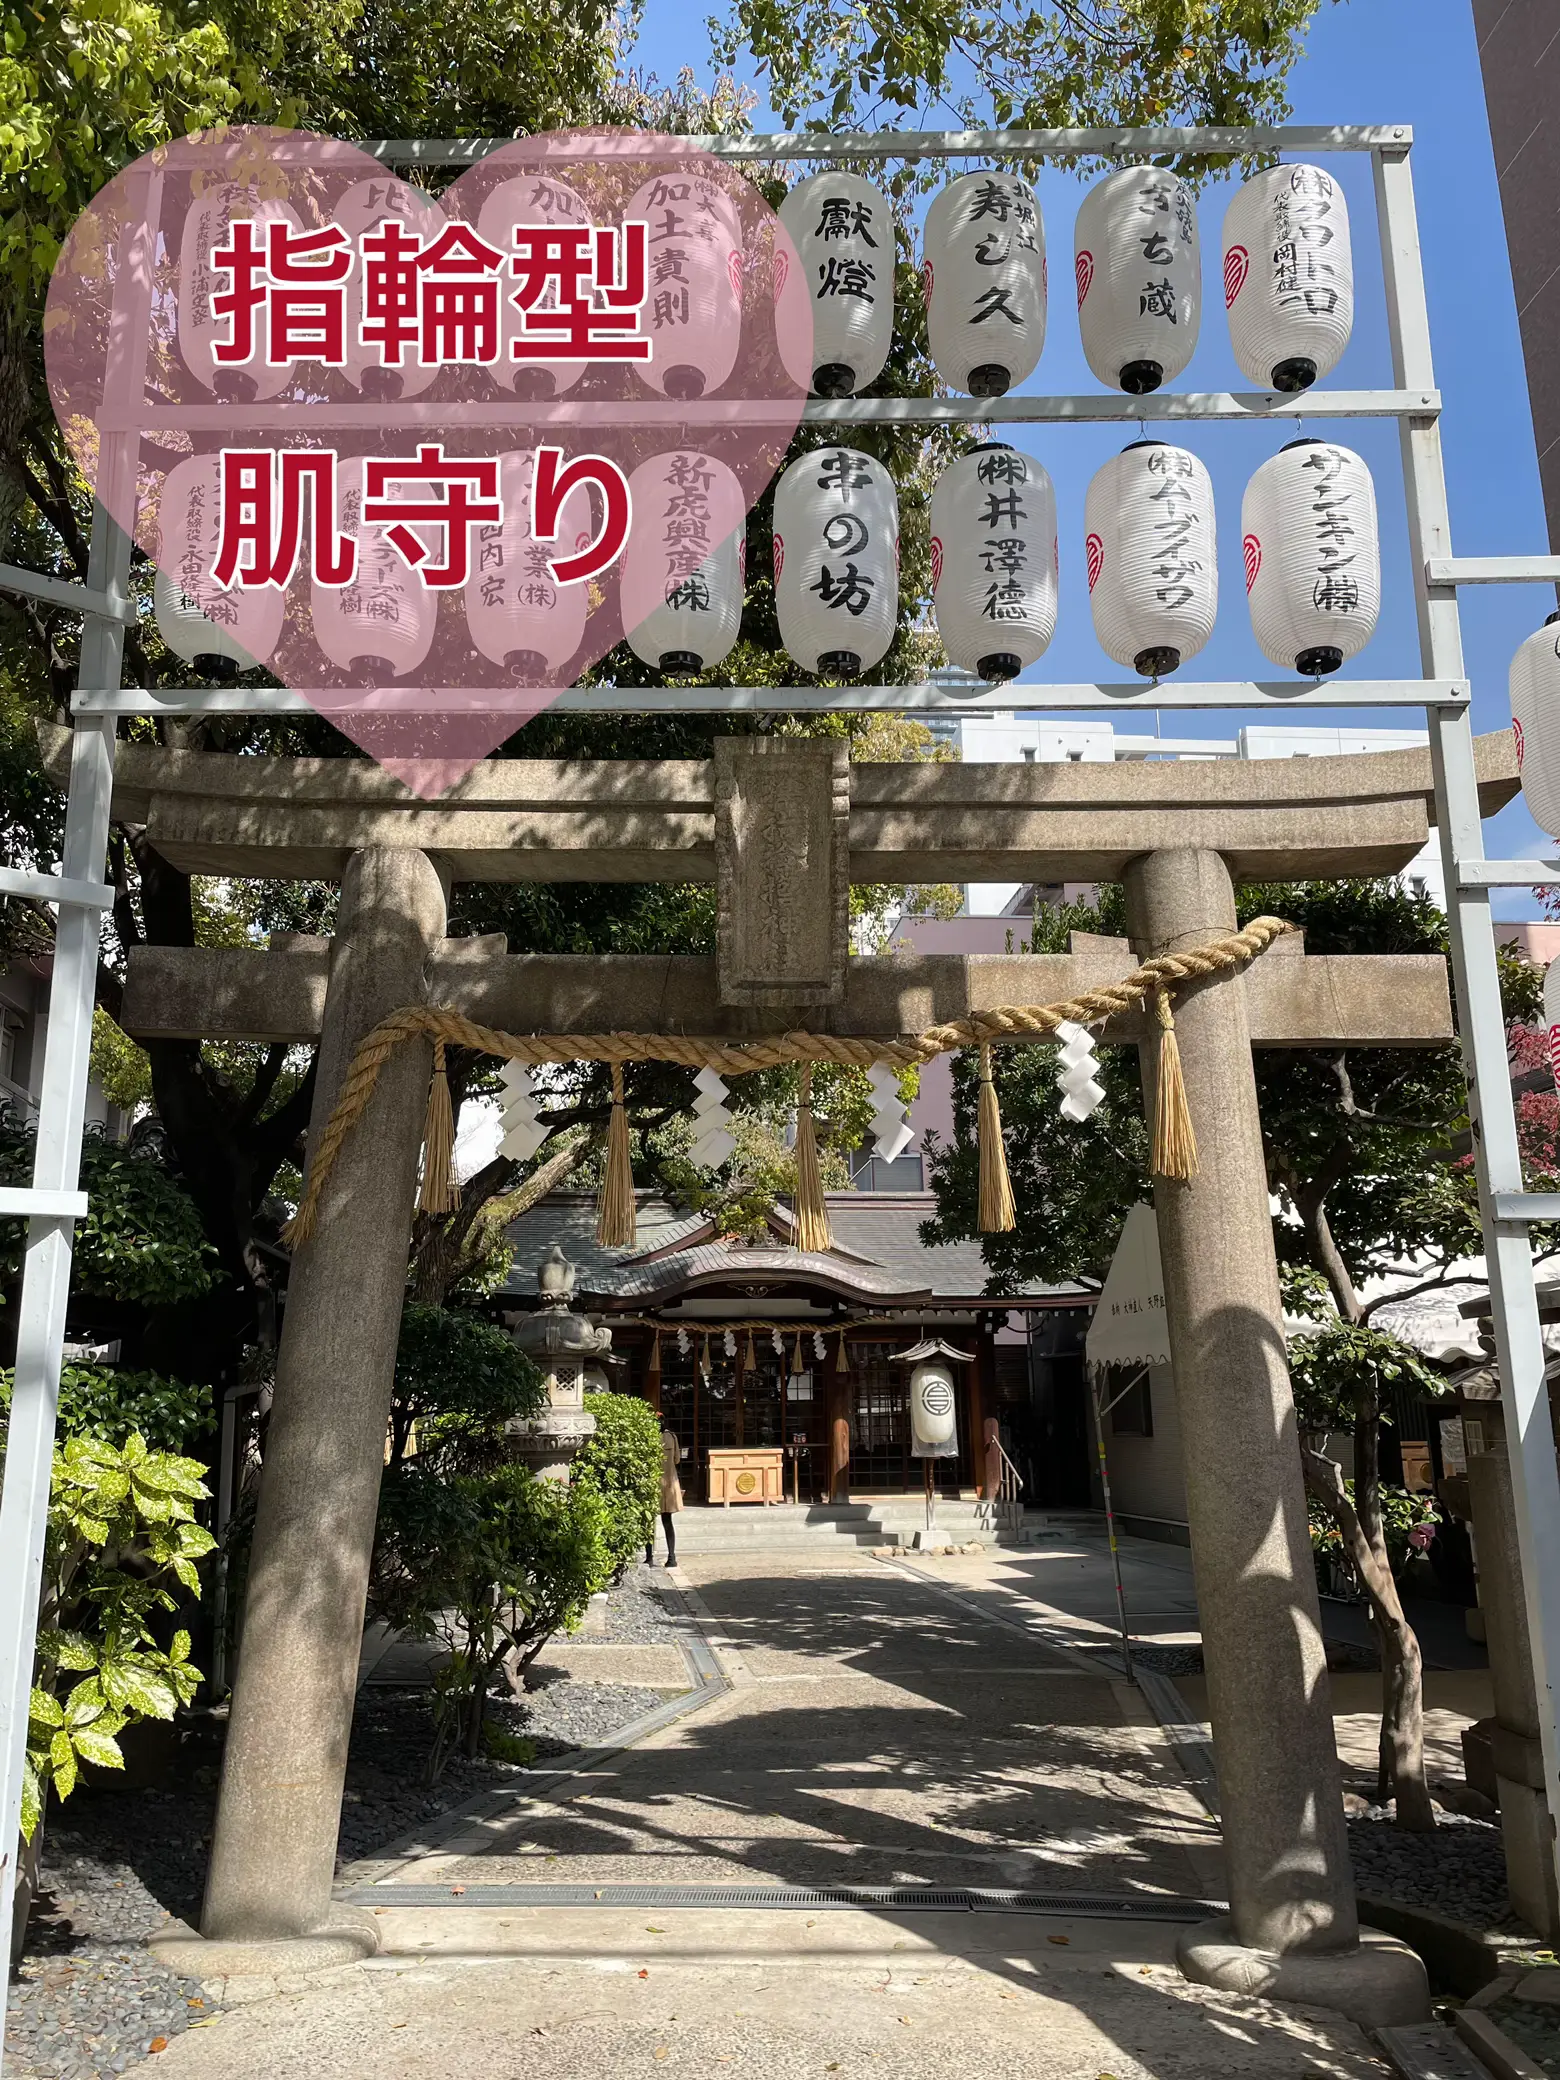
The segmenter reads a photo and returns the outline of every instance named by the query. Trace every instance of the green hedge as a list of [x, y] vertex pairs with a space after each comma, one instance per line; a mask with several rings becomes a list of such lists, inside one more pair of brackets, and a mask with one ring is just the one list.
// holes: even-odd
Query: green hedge
[[573, 1463], [572, 1482], [599, 1494], [608, 1511], [608, 1537], [615, 1579], [650, 1545], [659, 1504], [662, 1467], [659, 1418], [648, 1403], [634, 1396], [610, 1392], [585, 1395], [585, 1408], [596, 1419], [597, 1430]]

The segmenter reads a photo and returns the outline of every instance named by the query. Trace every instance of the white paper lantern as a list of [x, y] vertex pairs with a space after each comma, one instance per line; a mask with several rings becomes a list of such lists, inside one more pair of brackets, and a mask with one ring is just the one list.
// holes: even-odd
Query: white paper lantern
[[979, 397], [1001, 396], [1035, 370], [1044, 345], [1047, 313], [1044, 231], [1038, 200], [1029, 186], [1011, 175], [990, 172], [966, 175], [943, 189], [932, 203], [926, 219], [923, 272], [930, 350], [938, 372], [953, 390]]
[[564, 500], [556, 539], [539, 543], [532, 532], [532, 485], [535, 450], [506, 452], [499, 460], [504, 517], [501, 523], [476, 527], [472, 543], [472, 570], [462, 594], [469, 632], [478, 651], [524, 683], [543, 684], [555, 679], [580, 648], [589, 611], [589, 583], [582, 581], [560, 586], [550, 571], [551, 560], [586, 549], [595, 536], [590, 487], [577, 483]]
[[154, 610], [159, 633], [172, 651], [207, 679], [229, 679], [264, 662], [280, 637], [285, 613], [285, 593], [276, 586], [218, 588], [211, 574], [221, 542], [221, 463], [216, 455], [195, 455], [169, 470], [159, 493]]
[[939, 633], [950, 663], [987, 681], [1008, 680], [1043, 655], [1054, 633], [1057, 613], [1057, 536], [1055, 494], [1049, 474], [1038, 461], [1001, 442], [973, 448], [941, 473], [934, 488], [930, 514], [933, 603]]
[[345, 286], [346, 323], [345, 374], [365, 398], [373, 401], [407, 399], [423, 392], [439, 372], [436, 366], [422, 367], [416, 342], [405, 343], [399, 368], [385, 365], [383, 348], [378, 343], [363, 345], [357, 336], [364, 319], [364, 293], [368, 263], [361, 253], [362, 240], [375, 234], [387, 220], [402, 222], [408, 238], [426, 244], [446, 228], [446, 219], [430, 198], [404, 181], [377, 175], [350, 186], [331, 208], [331, 220], [345, 232], [353, 245], [354, 262]]
[[1560, 1088], [1560, 960], [1550, 964], [1546, 972], [1543, 996], [1544, 1017], [1551, 1071]]
[[[881, 373], [893, 340], [895, 230], [889, 198], [857, 174], [839, 169], [813, 175], [789, 191], [778, 216], [798, 259], [801, 287], [794, 284], [784, 243], [777, 246], [775, 293], [780, 308], [778, 329], [782, 358], [791, 377], [826, 398], [859, 394]], [[811, 351], [804, 366], [796, 359], [798, 346], [806, 346], [806, 327], [787, 322], [787, 302], [804, 294], [810, 304], [812, 323]]]
[[1209, 473], [1193, 453], [1158, 440], [1137, 441], [1098, 470], [1087, 490], [1085, 515], [1087, 564], [1094, 626], [1102, 647], [1118, 664], [1129, 665], [1149, 679], [1165, 676], [1204, 647], [1214, 629], [1218, 593], [1214, 499]]
[[1535, 822], [1547, 836], [1560, 841], [1560, 613], [1556, 613], [1517, 649], [1510, 668], [1509, 687], [1516, 749], [1524, 799]]
[[789, 466], [776, 487], [773, 514], [773, 545], [776, 607], [782, 644], [804, 672], [848, 677], [869, 669], [883, 658], [895, 637], [898, 608], [898, 506], [893, 481], [881, 463], [859, 451], [835, 446], [805, 454]]
[[190, 372], [222, 401], [249, 402], [274, 396], [287, 385], [293, 372], [287, 365], [267, 365], [268, 321], [264, 302], [254, 310], [254, 354], [246, 364], [226, 365], [215, 360], [214, 347], [235, 337], [233, 317], [213, 315], [213, 298], [232, 289], [235, 280], [231, 270], [213, 267], [211, 254], [230, 245], [232, 225], [242, 219], [252, 220], [254, 245], [264, 252], [268, 223], [283, 220], [296, 232], [302, 228], [292, 210], [279, 200], [263, 198], [248, 184], [230, 183], [201, 195], [187, 210], [181, 235], [177, 322], [179, 351]]
[[726, 657], [737, 639], [743, 610], [746, 503], [740, 482], [726, 463], [694, 449], [651, 458], [636, 469], [629, 480], [634, 521], [621, 567], [621, 618], [630, 646], [643, 661], [664, 672], [689, 673], [710, 669]]
[[[356, 540], [357, 552], [354, 578], [345, 588], [325, 587], [311, 581], [311, 614], [315, 639], [324, 656], [341, 669], [353, 669], [360, 680], [380, 684], [414, 671], [429, 653], [436, 627], [437, 603], [433, 593], [387, 540], [382, 526], [363, 523], [364, 459], [348, 457], [339, 462], [337, 476], [337, 526], [340, 535]], [[424, 525], [409, 529], [439, 559], [438, 529]]]
[[[479, 237], [508, 257], [515, 253], [515, 226], [589, 226], [591, 214], [582, 200], [552, 174], [538, 170], [500, 183], [484, 200], [475, 223]], [[518, 283], [508, 274], [500, 294], [500, 354], [489, 372], [500, 386], [529, 401], [546, 401], [566, 395], [581, 379], [588, 361], [542, 358], [513, 352], [523, 322], [513, 299]], [[556, 282], [549, 282], [536, 307], [539, 311], [558, 310]]]
[[1330, 442], [1308, 438], [1291, 443], [1257, 469], [1245, 490], [1242, 507], [1243, 558], [1253, 629], [1263, 653], [1276, 664], [1313, 677], [1334, 671], [1364, 648], [1376, 627], [1380, 603], [1380, 560], [1374, 487], [1368, 467], [1356, 453]]
[[910, 1404], [913, 1456], [952, 1456], [956, 1449], [956, 1416], [957, 1404], [954, 1377], [947, 1360], [937, 1357], [922, 1361], [913, 1367], [910, 1377]]
[[742, 318], [743, 231], [734, 199], [719, 184], [684, 173], [665, 173], [640, 186], [624, 211], [624, 220], [647, 223], [648, 290], [643, 311], [643, 329], [653, 343], [650, 361], [633, 364], [636, 374], [654, 393], [684, 401], [716, 393], [731, 373], [740, 346]]
[[1197, 343], [1201, 305], [1200, 250], [1194, 200], [1189, 189], [1168, 169], [1137, 165], [1112, 173], [1091, 189], [1080, 207], [1075, 226], [1075, 268], [1082, 344], [1091, 369], [1104, 384], [1133, 394], [1153, 392], [1186, 369]]
[[1349, 220], [1344, 194], [1329, 174], [1314, 165], [1283, 165], [1261, 172], [1237, 191], [1226, 213], [1223, 230], [1225, 299], [1234, 354], [1244, 374], [1261, 388], [1289, 392], [1302, 391], [1334, 369], [1348, 342], [1353, 324], [1354, 292]]

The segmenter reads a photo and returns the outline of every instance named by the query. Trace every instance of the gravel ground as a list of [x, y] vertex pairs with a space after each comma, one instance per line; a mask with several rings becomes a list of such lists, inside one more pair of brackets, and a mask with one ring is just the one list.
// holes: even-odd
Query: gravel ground
[[1433, 1834], [1410, 1834], [1396, 1830], [1387, 1808], [1373, 1808], [1366, 1814], [1349, 1817], [1347, 1824], [1356, 1881], [1360, 1892], [1409, 1905], [1431, 1908], [1466, 1925], [1484, 1929], [1521, 1932], [1523, 1925], [1509, 1912], [1504, 1855], [1499, 1823], [1443, 1811]]
[[[687, 1625], [676, 1590], [667, 1578], [659, 1557], [653, 1568], [638, 1562], [627, 1571], [623, 1583], [609, 1593], [606, 1632], [601, 1636], [613, 1643], [667, 1644], [675, 1633]], [[658, 1554], [662, 1551], [658, 1529]]]
[[1553, 2006], [1528, 2003], [1508, 1995], [1492, 2003], [1486, 2011], [1493, 2022], [1546, 2072], [1560, 2073], [1560, 2020]]
[[[7, 2080], [102, 2080], [212, 2012], [198, 1985], [167, 1971], [141, 1947], [142, 1940], [173, 1917], [193, 1924], [198, 1916], [215, 1803], [222, 1722], [208, 1717], [190, 1722], [167, 1780], [152, 1788], [86, 1785], [50, 1816], [43, 1858], [43, 1889], [31, 1919], [21, 1975], [12, 1987], [5, 2041]], [[429, 1736], [426, 1693], [418, 1691], [364, 1691], [355, 1716], [338, 1850], [341, 1864], [368, 1856], [423, 1821], [524, 1776], [524, 1769], [493, 1757], [453, 1760], [431, 1792], [419, 1784]], [[507, 1733], [534, 1740], [539, 1761], [606, 1738], [664, 1700], [657, 1688], [552, 1680], [528, 1695], [524, 1705], [502, 1703], [493, 1714]], [[609, 1596], [606, 1639], [629, 1643], [667, 1643], [678, 1625], [665, 1583], [640, 1566]]]

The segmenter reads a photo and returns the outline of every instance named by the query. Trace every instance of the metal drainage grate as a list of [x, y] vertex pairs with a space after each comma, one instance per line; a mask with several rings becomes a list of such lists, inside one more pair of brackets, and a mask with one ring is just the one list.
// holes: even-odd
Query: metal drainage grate
[[1195, 1922], [1226, 1910], [1221, 1903], [1170, 1896], [1142, 1895], [1125, 1896], [1009, 1889], [845, 1886], [822, 1888], [791, 1886], [720, 1886], [536, 1884], [423, 1886], [385, 1883], [354, 1886], [341, 1895], [348, 1903], [378, 1906], [653, 1908], [659, 1910], [728, 1908], [827, 1911], [873, 1910], [1011, 1913], [1135, 1920]]

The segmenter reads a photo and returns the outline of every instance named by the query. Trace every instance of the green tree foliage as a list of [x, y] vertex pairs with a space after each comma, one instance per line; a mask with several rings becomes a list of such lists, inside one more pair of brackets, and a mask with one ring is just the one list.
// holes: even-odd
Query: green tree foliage
[[179, 1629], [165, 1647], [157, 1637], [158, 1620], [177, 1609], [169, 1578], [191, 1596], [200, 1594], [197, 1562], [215, 1543], [195, 1519], [195, 1506], [208, 1496], [199, 1463], [150, 1447], [133, 1432], [118, 1446], [90, 1436], [70, 1437], [55, 1454], [23, 1793], [23, 1838], [34, 1835], [49, 1789], [63, 1799], [74, 1789], [82, 1761], [103, 1768], [123, 1767], [117, 1737], [133, 1720], [168, 1719], [194, 1695], [201, 1673], [189, 1663], [189, 1634]]
[[502, 1680], [518, 1695], [525, 1670], [555, 1633], [576, 1629], [592, 1595], [606, 1584], [613, 1570], [609, 1509], [597, 1489], [537, 1479], [521, 1466], [501, 1466], [481, 1475], [447, 1479], [415, 1460], [389, 1470], [383, 1482], [369, 1596], [370, 1613], [414, 1638], [438, 1640], [449, 1652], [434, 1691], [434, 1735], [426, 1772], [431, 1783], [457, 1747], [469, 1757], [481, 1752], [488, 1701]]
[[768, 76], [772, 102], [785, 121], [848, 130], [929, 110], [948, 110], [961, 125], [1033, 128], [1156, 123], [1261, 124], [1281, 121], [1289, 108], [1283, 82], [1321, 0], [1039, 0], [1039, 4], [972, 5], [961, 0], [735, 0], [724, 23], [713, 26], [718, 59], [731, 64], [746, 46]]
[[[73, 1288], [79, 1293], [150, 1307], [168, 1306], [205, 1295], [218, 1279], [214, 1255], [189, 1194], [152, 1158], [137, 1155], [93, 1132], [83, 1142], [81, 1183], [89, 1198], [88, 1214], [76, 1225], [73, 1265]], [[9, 1113], [0, 1113], [0, 1182], [18, 1186], [31, 1181], [34, 1135]], [[0, 1223], [0, 1285], [12, 1285], [20, 1275], [25, 1223], [8, 1219]]]
[[391, 1421], [391, 1460], [396, 1465], [407, 1455], [415, 1424], [418, 1455], [439, 1468], [470, 1470], [501, 1451], [504, 1422], [537, 1414], [546, 1402], [545, 1386], [540, 1372], [501, 1327], [465, 1310], [412, 1303], [404, 1307], [398, 1344]]
[[[132, 1434], [138, 1434], [155, 1450], [176, 1453], [190, 1442], [212, 1434], [215, 1428], [208, 1391], [149, 1371], [88, 1364], [68, 1364], [62, 1369], [56, 1430], [63, 1439], [86, 1438], [121, 1448]], [[15, 1374], [0, 1371], [0, 1414], [9, 1415]]]
[[596, 1430], [571, 1466], [572, 1485], [598, 1494], [608, 1514], [607, 1538], [613, 1578], [620, 1579], [627, 1567], [651, 1545], [659, 1500], [662, 1465], [659, 1420], [649, 1404], [632, 1395], [610, 1392], [585, 1395], [585, 1409], [595, 1418]]

